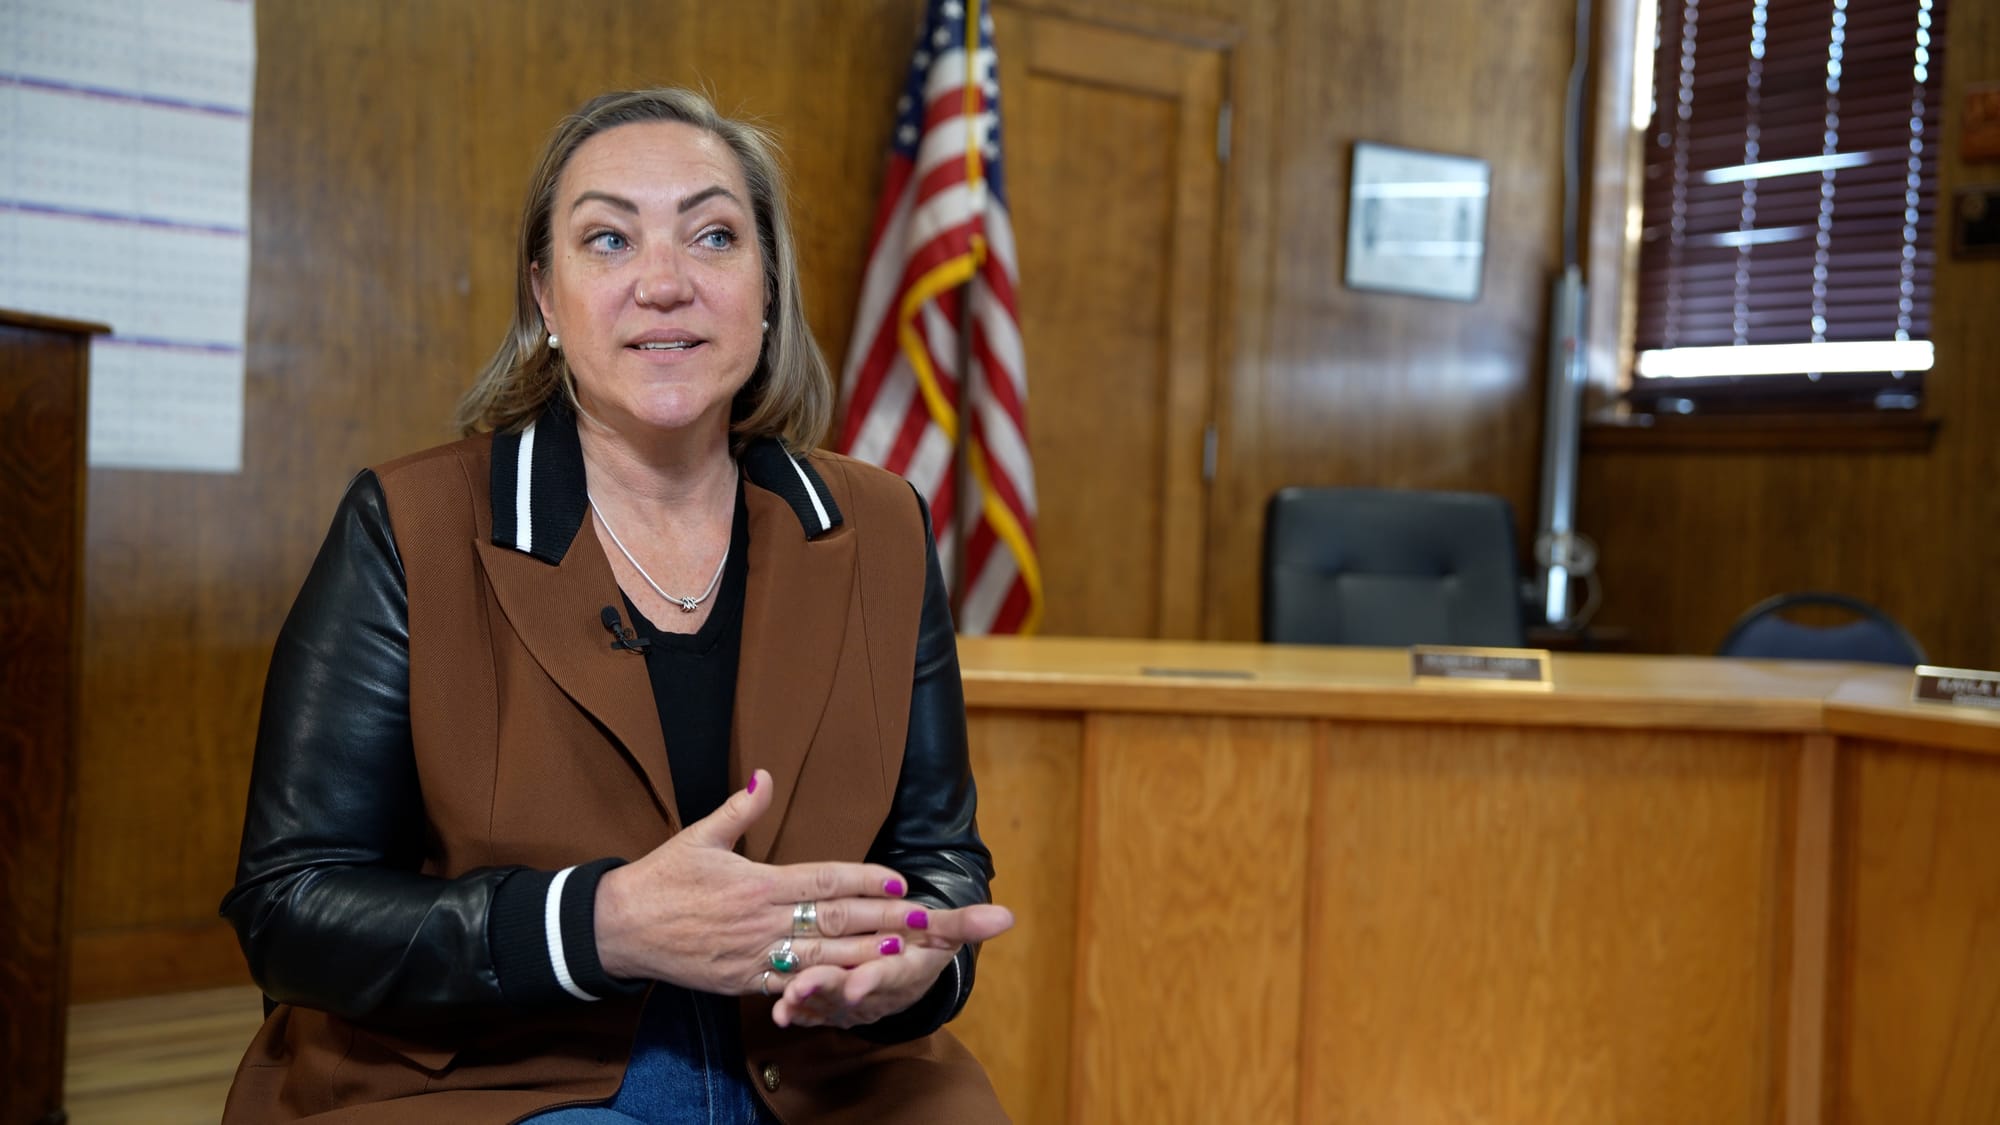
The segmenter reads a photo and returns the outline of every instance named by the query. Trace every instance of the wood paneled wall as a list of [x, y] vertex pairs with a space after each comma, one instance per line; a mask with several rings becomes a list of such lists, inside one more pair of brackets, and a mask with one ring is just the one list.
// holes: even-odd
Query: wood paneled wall
[[[1238, 640], [1257, 639], [1263, 509], [1272, 492], [1287, 485], [1351, 485], [1492, 491], [1510, 500], [1522, 527], [1533, 527], [1538, 472], [1544, 292], [1560, 258], [1561, 115], [1573, 40], [1573, 6], [1566, 0], [1525, 0], [1504, 10], [1469, 0], [1384, 4], [1355, 0], [1295, 1], [1248, 7], [1237, 80], [1237, 205], [1224, 227], [1234, 257], [1236, 314], [1225, 339], [1219, 403], [1220, 468], [1211, 505], [1205, 636]], [[1351, 144], [1366, 140], [1480, 157], [1493, 165], [1483, 289], [1478, 302], [1459, 303], [1349, 290], [1342, 285]]]
[[1599, 621], [1628, 628], [1639, 652], [1713, 652], [1738, 614], [1768, 595], [1806, 589], [1841, 591], [1875, 603], [1911, 629], [1934, 663], [1981, 668], [2000, 667], [2000, 471], [2000, 280], [2000, 260], [1955, 259], [1948, 248], [1952, 193], [1960, 186], [2000, 181], [2000, 162], [1969, 164], [1959, 157], [1963, 93], [1971, 84], [2000, 80], [2000, 4], [1970, 0], [1949, 7], [1945, 64], [1945, 110], [1933, 316], [1936, 367], [1926, 376], [1927, 413], [1939, 422], [1932, 447], [1921, 452], [1760, 450], [1702, 451], [1632, 448], [1584, 450], [1577, 525], [1600, 544], [1604, 599]]

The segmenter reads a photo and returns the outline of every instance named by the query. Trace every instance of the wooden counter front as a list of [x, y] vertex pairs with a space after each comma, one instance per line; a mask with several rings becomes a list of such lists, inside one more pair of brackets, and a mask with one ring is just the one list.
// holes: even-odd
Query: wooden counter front
[[960, 641], [985, 837], [1000, 867], [995, 896], [1017, 910], [1018, 928], [983, 951], [976, 1000], [955, 1027], [986, 1064], [1015, 1119], [1024, 1122], [1709, 1122], [1993, 1122], [2000, 1108], [2000, 713], [1908, 703], [1909, 673], [1865, 666], [1556, 654], [1553, 692], [1411, 686], [1405, 651], [969, 637]]

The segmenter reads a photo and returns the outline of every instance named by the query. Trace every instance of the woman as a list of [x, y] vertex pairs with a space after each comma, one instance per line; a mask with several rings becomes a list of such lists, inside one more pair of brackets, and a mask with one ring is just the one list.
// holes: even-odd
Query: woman
[[988, 898], [989, 858], [977, 835], [952, 626], [923, 502], [896, 477], [813, 449], [829, 417], [829, 377], [806, 323], [779, 172], [770, 140], [684, 90], [652, 90], [600, 96], [557, 127], [534, 177], [520, 235], [515, 325], [460, 409], [468, 439], [363, 472], [351, 485], [278, 642], [264, 702], [237, 883], [222, 905], [273, 1008], [237, 1074], [226, 1121], [1004, 1121], [979, 1065], [942, 1029], [970, 994], [976, 945], [1013, 924]]

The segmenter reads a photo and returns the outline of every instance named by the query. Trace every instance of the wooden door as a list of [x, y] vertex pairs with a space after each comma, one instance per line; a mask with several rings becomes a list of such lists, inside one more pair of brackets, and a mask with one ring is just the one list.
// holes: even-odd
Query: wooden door
[[1039, 504], [1039, 548], [1046, 593], [1043, 634], [1193, 638], [1200, 630], [1206, 527], [1204, 436], [1213, 400], [1216, 314], [1215, 249], [1223, 189], [1217, 140], [1227, 56], [1221, 50], [1000, 5], [995, 9], [1008, 196], [1018, 245], [1021, 313], [1029, 384], [1029, 425]]

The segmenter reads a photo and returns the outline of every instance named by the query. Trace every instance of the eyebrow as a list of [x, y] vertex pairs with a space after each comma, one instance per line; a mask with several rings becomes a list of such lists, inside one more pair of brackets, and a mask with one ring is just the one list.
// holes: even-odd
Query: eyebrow
[[592, 190], [581, 193], [572, 204], [572, 212], [587, 202], [594, 200], [603, 202], [616, 208], [636, 215], [639, 210], [637, 204], [626, 198], [599, 191]]
[[713, 185], [682, 200], [677, 207], [677, 212], [683, 214], [693, 209], [709, 199], [719, 196], [726, 198], [741, 207], [742, 203], [722, 185]]
[[[591, 190], [580, 193], [572, 205], [572, 211], [589, 201], [598, 201], [635, 215], [639, 212], [639, 206], [630, 199], [599, 191]], [[677, 213], [686, 213], [708, 200], [718, 196], [726, 198], [741, 207], [742, 203], [726, 188], [720, 185], [713, 185], [684, 198], [677, 206]]]

